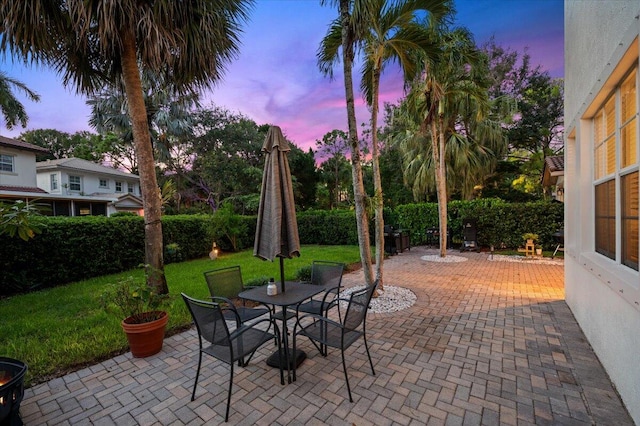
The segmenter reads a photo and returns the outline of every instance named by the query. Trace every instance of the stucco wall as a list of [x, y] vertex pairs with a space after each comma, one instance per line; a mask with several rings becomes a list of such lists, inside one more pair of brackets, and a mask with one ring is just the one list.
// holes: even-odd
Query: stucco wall
[[565, 250], [565, 285], [566, 301], [617, 389], [636, 424], [640, 424], [640, 317], [640, 279], [637, 272], [594, 252], [593, 150], [590, 118], [595, 108], [599, 107], [632, 64], [638, 62], [638, 46], [640, 3], [636, 0], [565, 0], [565, 147], [565, 193], [566, 197], [565, 226], [567, 242]]
[[36, 157], [35, 153], [3, 147], [0, 147], [0, 153], [8, 155], [14, 156], [15, 173], [5, 172], [0, 172], [0, 185], [15, 186], [36, 187]]

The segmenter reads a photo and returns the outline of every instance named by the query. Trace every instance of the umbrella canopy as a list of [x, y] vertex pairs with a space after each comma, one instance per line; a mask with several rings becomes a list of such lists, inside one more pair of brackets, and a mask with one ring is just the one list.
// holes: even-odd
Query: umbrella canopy
[[265, 154], [265, 160], [254, 247], [254, 256], [267, 260], [273, 261], [276, 257], [280, 257], [280, 267], [282, 290], [285, 291], [284, 280], [283, 258], [299, 257], [300, 245], [296, 217], [292, 183], [287, 154], [290, 150], [289, 144], [285, 139], [280, 128], [276, 126], [270, 126], [262, 150]]

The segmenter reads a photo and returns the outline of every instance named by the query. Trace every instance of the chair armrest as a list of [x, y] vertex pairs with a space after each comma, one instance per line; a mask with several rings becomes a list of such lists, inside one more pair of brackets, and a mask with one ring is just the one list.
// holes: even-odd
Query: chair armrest
[[242, 322], [239, 314], [236, 308], [229, 300], [229, 299], [222, 297], [212, 297], [213, 300], [217, 299], [224, 300], [226, 304], [228, 305], [223, 308], [222, 306], [221, 309], [224, 315], [225, 310], [226, 311], [232, 312], [235, 318], [236, 322], [236, 328], [240, 328]]
[[300, 320], [302, 320], [306, 318], [311, 318], [316, 321], [322, 322], [339, 328], [343, 328], [342, 324], [336, 321], [321, 315], [311, 314], [306, 314], [299, 317], [297, 322], [298, 324]]
[[[270, 318], [265, 318], [249, 324], [244, 324], [233, 331], [230, 334], [231, 341], [232, 340], [237, 338], [247, 331], [251, 329], [256, 329], [265, 333], [269, 333], [269, 331], [272, 325], [274, 326], [276, 334], [279, 336], [279, 330], [274, 320]], [[265, 330], [257, 329], [255, 326], [263, 322], [269, 322], [269, 327]]]

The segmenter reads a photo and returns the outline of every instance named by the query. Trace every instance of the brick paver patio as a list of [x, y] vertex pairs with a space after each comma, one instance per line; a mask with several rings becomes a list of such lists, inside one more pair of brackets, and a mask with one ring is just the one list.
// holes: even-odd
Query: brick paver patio
[[[488, 261], [488, 254], [450, 252], [469, 259], [462, 263], [438, 263], [421, 260], [421, 256], [437, 252], [420, 246], [385, 261], [385, 284], [408, 288], [418, 296], [412, 308], [389, 314], [370, 314], [368, 320], [368, 334], [376, 375], [372, 376], [361, 340], [346, 353], [354, 401], [349, 402], [338, 350], [323, 359], [305, 338], [298, 341], [310, 356], [299, 369], [296, 383], [280, 386], [278, 371], [263, 363], [274, 347], [265, 344], [246, 368], [236, 368], [229, 424], [257, 425], [459, 425], [558, 425], [633, 425], [630, 418], [564, 300], [562, 266]], [[197, 360], [197, 338], [194, 329], [166, 339], [162, 353], [146, 359], [135, 359], [126, 354], [28, 389], [20, 411], [26, 425], [177, 425], [220, 424], [224, 419], [229, 367], [205, 357], [195, 401], [190, 401]], [[361, 271], [345, 275], [343, 282], [346, 286], [362, 284]]]

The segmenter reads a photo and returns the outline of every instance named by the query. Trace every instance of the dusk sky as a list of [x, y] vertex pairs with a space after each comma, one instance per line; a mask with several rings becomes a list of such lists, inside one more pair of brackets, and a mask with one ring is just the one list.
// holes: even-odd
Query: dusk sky
[[[243, 34], [239, 57], [228, 66], [224, 79], [212, 90], [202, 94], [201, 104], [205, 107], [214, 104], [245, 115], [259, 124], [271, 124], [280, 126], [287, 137], [300, 147], [306, 150], [326, 133], [334, 129], [347, 130], [341, 63], [336, 69], [334, 80], [327, 79], [318, 70], [315, 55], [320, 42], [337, 11], [329, 6], [320, 6], [320, 0], [257, 0]], [[497, 44], [522, 53], [527, 47], [534, 65], [539, 64], [554, 77], [564, 77], [563, 48], [563, 0], [456, 0], [457, 24], [471, 29], [478, 46], [493, 36]], [[95, 131], [88, 126], [89, 109], [84, 98], [76, 95], [73, 88], [64, 88], [59, 77], [50, 70], [11, 62], [11, 58], [1, 57], [0, 68], [10, 76], [23, 82], [42, 97], [39, 103], [22, 100], [29, 116], [28, 130], [50, 128], [71, 133], [83, 130]], [[383, 77], [380, 102], [396, 102], [402, 95], [401, 76], [397, 68], [389, 68]], [[356, 98], [358, 124], [368, 121], [369, 114], [359, 93]], [[0, 135], [16, 137], [25, 130], [20, 127], [8, 131], [1, 120]], [[359, 80], [355, 80], [354, 86], [359, 88]], [[355, 68], [354, 77], [360, 72]]]

